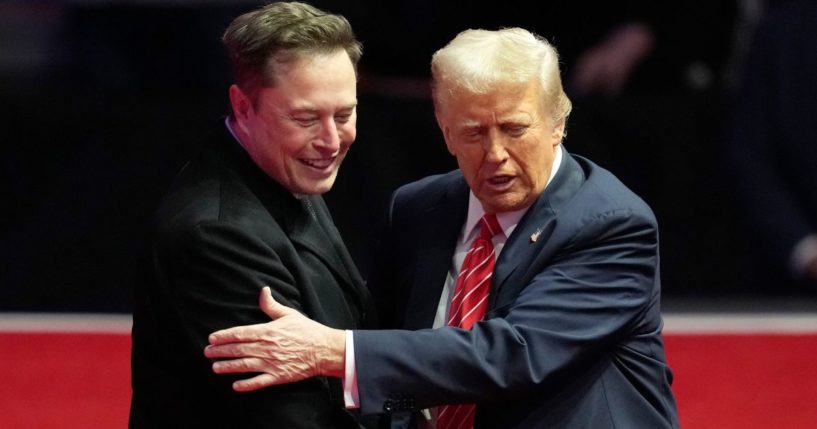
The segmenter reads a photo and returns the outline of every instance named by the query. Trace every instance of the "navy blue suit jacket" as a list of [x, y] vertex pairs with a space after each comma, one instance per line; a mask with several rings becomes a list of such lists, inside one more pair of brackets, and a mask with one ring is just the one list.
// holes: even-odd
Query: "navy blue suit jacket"
[[355, 331], [354, 342], [361, 408], [364, 414], [413, 410], [446, 403], [477, 403], [476, 428], [678, 428], [676, 408], [670, 385], [672, 376], [665, 360], [659, 309], [660, 292], [657, 225], [650, 208], [607, 171], [582, 158], [564, 153], [563, 162], [554, 178], [511, 234], [496, 263], [488, 313], [471, 331], [454, 328], [430, 329], [454, 249], [467, 212], [468, 187], [459, 171], [420, 180], [399, 189], [393, 197], [388, 229], [369, 283], [388, 331]]

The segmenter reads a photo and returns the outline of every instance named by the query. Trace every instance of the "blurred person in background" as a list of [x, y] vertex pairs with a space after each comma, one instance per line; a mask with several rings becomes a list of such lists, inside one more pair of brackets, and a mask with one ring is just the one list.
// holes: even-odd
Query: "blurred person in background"
[[817, 293], [817, 119], [817, 0], [772, 1], [757, 28], [742, 71], [740, 84], [731, 105], [732, 115], [729, 130], [729, 153], [736, 191], [742, 205], [741, 210], [748, 247], [755, 262], [745, 265], [745, 269], [753, 273], [751, 288], [766, 293]]

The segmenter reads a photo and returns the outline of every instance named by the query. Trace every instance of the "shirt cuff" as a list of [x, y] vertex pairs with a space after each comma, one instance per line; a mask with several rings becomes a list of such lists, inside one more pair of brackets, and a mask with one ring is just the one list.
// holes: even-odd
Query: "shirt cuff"
[[343, 388], [344, 404], [347, 409], [353, 409], [360, 408], [359, 401], [359, 394], [358, 389], [354, 351], [353, 330], [346, 330], [346, 340], [345, 367], [344, 376], [342, 380]]
[[810, 234], [799, 241], [792, 251], [791, 258], [791, 268], [796, 275], [802, 275], [806, 272], [807, 268], [817, 257], [817, 234]]

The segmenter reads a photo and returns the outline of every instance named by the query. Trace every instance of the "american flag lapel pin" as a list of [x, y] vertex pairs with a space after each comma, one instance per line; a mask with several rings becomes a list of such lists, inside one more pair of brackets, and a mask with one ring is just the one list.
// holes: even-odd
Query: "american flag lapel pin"
[[537, 229], [530, 237], [530, 241], [531, 243], [535, 243], [538, 239], [540, 236], [542, 231], [541, 229]]

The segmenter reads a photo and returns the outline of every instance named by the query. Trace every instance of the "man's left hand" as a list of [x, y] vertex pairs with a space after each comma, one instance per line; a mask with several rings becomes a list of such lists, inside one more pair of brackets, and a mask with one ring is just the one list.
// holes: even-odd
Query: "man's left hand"
[[269, 287], [264, 287], [261, 292], [259, 301], [261, 309], [274, 320], [263, 324], [241, 326], [214, 332], [209, 337], [210, 345], [205, 348], [205, 355], [210, 358], [218, 358], [225, 359], [213, 362], [213, 371], [219, 374], [253, 372], [261, 374], [251, 378], [235, 382], [232, 387], [237, 391], [252, 391], [273, 385], [294, 382], [316, 376], [328, 376], [341, 377], [344, 371], [345, 345], [345, 332], [327, 327], [309, 319], [297, 311], [276, 302], [273, 298]]

